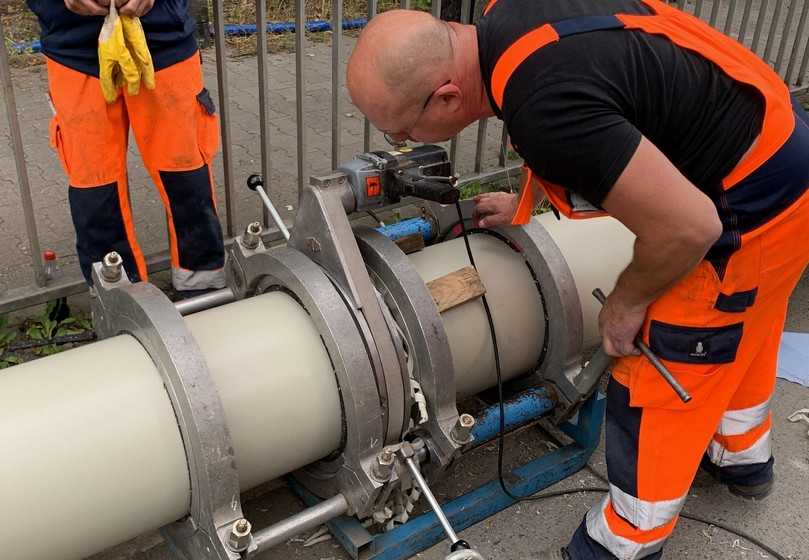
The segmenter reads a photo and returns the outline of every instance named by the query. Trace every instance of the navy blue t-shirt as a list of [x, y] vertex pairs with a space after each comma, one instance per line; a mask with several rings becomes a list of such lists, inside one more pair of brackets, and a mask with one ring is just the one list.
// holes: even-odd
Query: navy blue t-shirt
[[[69, 11], [62, 0], [27, 0], [28, 7], [38, 16], [41, 27], [42, 50], [45, 55], [57, 62], [72, 69], [97, 77], [99, 73], [98, 56], [98, 37], [105, 18], [97, 16], [82, 16]], [[156, 0], [153, 7], [141, 20], [156, 71], [165, 68], [188, 58], [196, 52], [197, 46], [194, 35], [195, 23], [188, 10], [188, 0]]]

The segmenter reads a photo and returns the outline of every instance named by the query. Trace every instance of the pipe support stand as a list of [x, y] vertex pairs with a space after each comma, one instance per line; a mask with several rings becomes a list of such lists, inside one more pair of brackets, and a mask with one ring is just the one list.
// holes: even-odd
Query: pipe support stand
[[162, 529], [164, 535], [176, 551], [191, 560], [237, 560], [241, 555], [230, 548], [228, 541], [234, 523], [243, 519], [240, 499], [239, 480], [234, 451], [219, 394], [200, 350], [182, 317], [170, 300], [151, 283], [131, 284], [123, 270], [119, 280], [110, 283], [102, 273], [103, 263], [94, 263], [92, 272], [96, 295], [93, 301], [93, 318], [99, 337], [106, 338], [122, 334], [130, 334], [142, 345], [154, 362], [162, 377], [177, 419], [185, 450], [189, 473], [191, 494], [189, 516]]

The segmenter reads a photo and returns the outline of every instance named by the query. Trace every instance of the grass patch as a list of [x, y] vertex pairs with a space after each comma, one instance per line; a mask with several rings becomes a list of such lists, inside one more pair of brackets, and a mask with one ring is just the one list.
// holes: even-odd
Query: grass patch
[[94, 339], [92, 320], [87, 314], [81, 313], [70, 314], [66, 299], [50, 301], [41, 313], [16, 325], [10, 324], [7, 315], [0, 316], [0, 370], [40, 357], [51, 355], [90, 341]]

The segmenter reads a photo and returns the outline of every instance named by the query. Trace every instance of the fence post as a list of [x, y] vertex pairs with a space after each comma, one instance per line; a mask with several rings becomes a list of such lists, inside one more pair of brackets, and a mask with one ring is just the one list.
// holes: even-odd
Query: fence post
[[[268, 46], [267, 29], [267, 17], [266, 0], [255, 0], [256, 12], [258, 81], [260, 145], [261, 155], [261, 170], [265, 186], [269, 193], [272, 188], [269, 125], [269, 87], [267, 65], [267, 50]], [[265, 227], [273, 225], [268, 209], [262, 204], [262, 216]]]
[[20, 131], [16, 103], [5, 42], [5, 34], [2, 20], [0, 20], [0, 80], [2, 84], [4, 98], [18, 180], [23, 213], [27, 234], [32, 267], [35, 283], [41, 287], [45, 285], [46, 279], [44, 275], [41, 251], [34, 213], [33, 204], [23, 145]]
[[212, 0], [214, 8], [216, 59], [220, 121], [221, 141], [223, 158], [225, 198], [226, 226], [226, 233], [228, 237], [234, 237], [235, 225], [233, 189], [234, 185], [232, 149], [231, 145], [230, 108], [226, 62], [227, 57], [224, 28], [224, 21], [223, 0]]

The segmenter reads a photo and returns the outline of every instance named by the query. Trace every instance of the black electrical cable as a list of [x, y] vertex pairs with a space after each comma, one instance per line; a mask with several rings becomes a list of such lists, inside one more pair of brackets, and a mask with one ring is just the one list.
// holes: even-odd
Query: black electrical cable
[[[606, 493], [610, 490], [605, 487], [585, 487], [574, 489], [549, 492], [533, 496], [519, 496], [512, 493], [506, 485], [503, 470], [504, 447], [506, 434], [505, 427], [505, 404], [500, 357], [493, 317], [485, 293], [481, 298], [491, 334], [495, 364], [500, 417], [499, 422], [497, 471], [499, 484], [504, 493], [515, 502], [539, 501], [556, 497], [571, 495], [578, 493]], [[682, 511], [679, 517], [716, 527], [729, 533], [744, 539], [770, 554], [777, 560], [788, 560], [767, 544], [741, 530]], [[453, 227], [460, 224], [466, 250], [471, 265], [476, 271], [477, 268], [471, 248], [460, 202], [455, 203], [459, 219]], [[609, 483], [606, 478], [588, 464], [587, 469], [597, 478], [604, 482]]]

